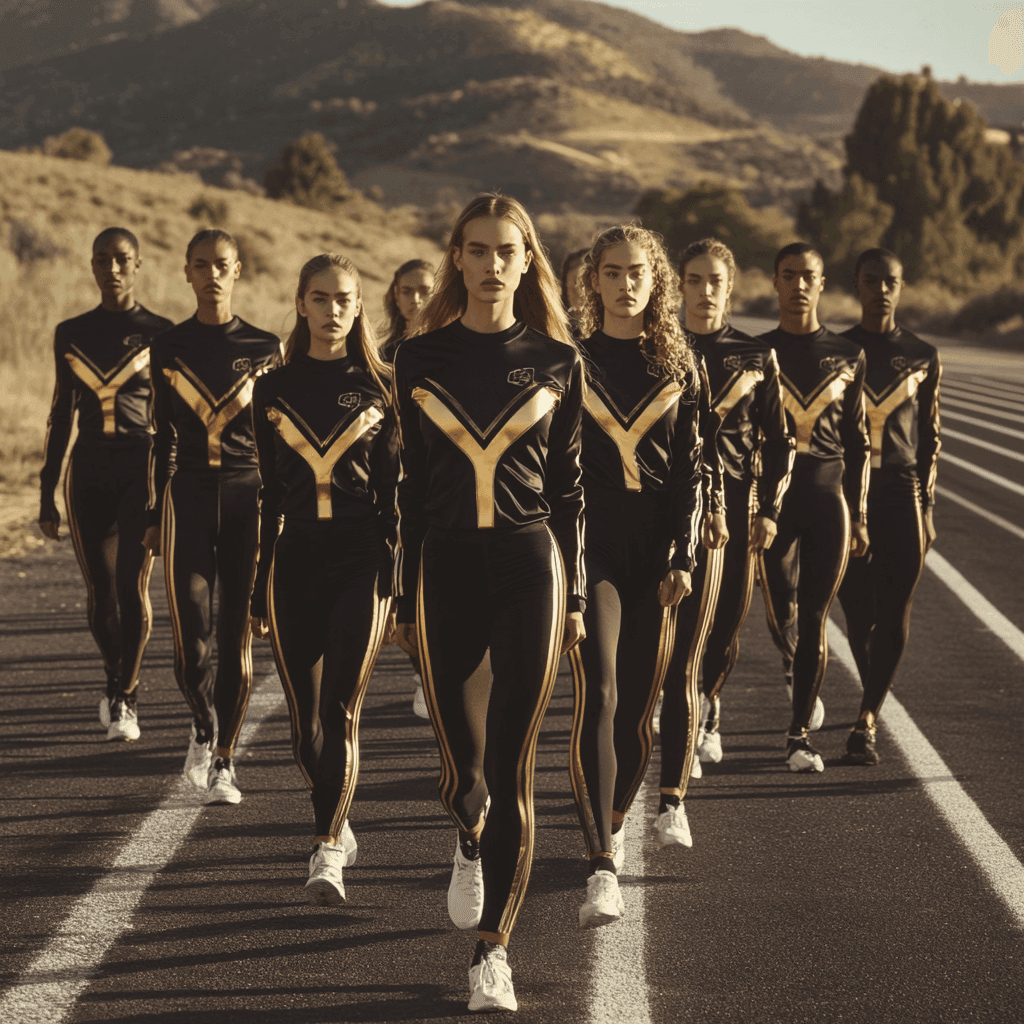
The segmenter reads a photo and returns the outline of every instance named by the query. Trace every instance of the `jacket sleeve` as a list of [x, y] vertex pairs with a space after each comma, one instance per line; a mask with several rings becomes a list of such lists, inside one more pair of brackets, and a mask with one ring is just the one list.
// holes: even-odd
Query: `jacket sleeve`
[[170, 384], [164, 373], [160, 358], [160, 346], [154, 342], [151, 346], [150, 372], [153, 395], [153, 412], [154, 434], [152, 455], [153, 467], [153, 476], [150, 494], [150, 503], [147, 508], [148, 526], [160, 526], [164, 494], [169, 480], [175, 469], [176, 433], [172, 418], [172, 397]]
[[397, 487], [397, 519], [393, 590], [398, 623], [416, 622], [416, 602], [422, 543], [426, 532], [425, 505], [427, 489], [427, 447], [419, 426], [419, 411], [413, 400], [403, 372], [405, 363], [401, 345], [395, 355], [393, 383], [393, 403], [397, 419], [399, 450], [399, 471]]
[[280, 508], [282, 496], [282, 489], [277, 472], [275, 431], [267, 418], [261, 378], [257, 380], [250, 407], [253, 420], [253, 429], [261, 484], [258, 497], [259, 511], [259, 552], [250, 605], [251, 615], [258, 618], [266, 618], [268, 614], [268, 585], [275, 547], [281, 524]]
[[59, 479], [72, 428], [72, 419], [76, 403], [76, 394], [73, 376], [67, 363], [61, 354], [60, 331], [58, 326], [54, 342], [55, 381], [51, 407], [47, 422], [47, 430], [44, 449], [44, 464], [40, 474], [41, 488], [40, 521], [52, 521], [56, 509], [54, 495]]
[[399, 451], [396, 414], [393, 406], [386, 410], [381, 429], [375, 439], [371, 453], [370, 484], [379, 525], [390, 554], [393, 560], [397, 541], [397, 518], [396, 499]]
[[757, 515], [776, 521], [780, 513], [784, 496], [789, 485], [795, 458], [795, 440], [789, 432], [784, 409], [778, 363], [774, 350], [770, 350], [764, 366], [764, 379], [758, 388], [756, 399], [757, 425], [760, 437], [759, 452], [760, 476], [757, 492], [758, 502]]
[[584, 386], [582, 361], [577, 358], [569, 375], [565, 394], [553, 416], [549, 433], [545, 496], [551, 512], [550, 526], [561, 554], [567, 578], [567, 612], [584, 612], [586, 600], [586, 575], [584, 561], [584, 499], [580, 456]]
[[938, 458], [941, 447], [940, 432], [940, 406], [939, 393], [942, 369], [939, 354], [935, 352], [928, 370], [928, 374], [918, 393], [919, 422], [918, 427], [917, 472], [920, 483], [922, 509], [928, 512], [934, 505]]
[[698, 380], [699, 392], [697, 401], [698, 417], [698, 428], [702, 443], [702, 486], [704, 507], [709, 514], [724, 514], [726, 510], [724, 486], [724, 468], [718, 445], [718, 433], [721, 423], [719, 416], [712, 411], [710, 385], [703, 356], [698, 356]]
[[870, 475], [870, 460], [871, 444], [867, 421], [863, 391], [866, 372], [866, 358], [863, 351], [859, 355], [853, 381], [844, 392], [840, 431], [844, 448], [845, 473], [843, 486], [851, 520], [856, 523], [867, 523], [867, 498]]
[[671, 568], [691, 572], [694, 568], [704, 501], [709, 509], [715, 509], [715, 490], [717, 486], [721, 510], [725, 511], [721, 461], [717, 449], [717, 419], [711, 412], [707, 377], [702, 365], [698, 378], [699, 393], [694, 402], [680, 402], [672, 455], [670, 489], [675, 548], [670, 561]]

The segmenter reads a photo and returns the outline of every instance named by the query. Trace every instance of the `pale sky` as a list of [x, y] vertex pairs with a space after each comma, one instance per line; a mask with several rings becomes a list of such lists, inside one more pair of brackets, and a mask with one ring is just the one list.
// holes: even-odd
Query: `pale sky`
[[[954, 80], [961, 74], [974, 81], [1024, 82], [1024, 14], [1012, 14], [1003, 20], [1002, 44], [997, 53], [1005, 70], [990, 61], [990, 36], [999, 19], [1008, 12], [1021, 12], [1024, 0], [985, 2], [950, 2], [946, 0], [732, 0], [709, 0], [700, 3], [687, 0], [607, 0], [611, 5], [629, 8], [679, 30], [694, 31], [731, 25], [768, 38], [781, 47], [806, 56], [820, 56], [877, 66], [894, 73], [917, 71], [924, 64], [930, 64], [937, 78]], [[415, 0], [386, 0], [406, 5]]]

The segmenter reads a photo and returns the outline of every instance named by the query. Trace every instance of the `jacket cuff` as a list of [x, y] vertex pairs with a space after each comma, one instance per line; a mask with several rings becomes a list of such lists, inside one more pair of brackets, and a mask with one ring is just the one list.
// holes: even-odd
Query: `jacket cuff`
[[676, 553], [670, 560], [670, 568], [676, 570], [692, 573], [694, 569], [694, 562], [692, 558], [684, 553]]
[[567, 614], [576, 612], [585, 613], [586, 602], [586, 598], [576, 595], [569, 595], [566, 600], [566, 610]]
[[395, 599], [394, 606], [396, 613], [396, 623], [411, 624], [416, 622], [416, 599], [414, 595], [404, 595]]
[[769, 519], [774, 522], [777, 522], [780, 512], [777, 507], [769, 505], [765, 505], [758, 508], [755, 516]]

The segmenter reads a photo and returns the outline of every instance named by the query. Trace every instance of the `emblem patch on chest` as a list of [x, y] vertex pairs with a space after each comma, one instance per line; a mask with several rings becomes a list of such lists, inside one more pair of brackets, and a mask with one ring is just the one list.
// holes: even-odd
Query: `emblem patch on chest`
[[820, 368], [828, 372], [836, 372], [841, 368], [842, 362], [840, 359], [833, 357], [826, 357], [820, 360], [819, 365]]
[[140, 334], [135, 334], [124, 337], [122, 342], [125, 347], [134, 348], [141, 346], [143, 343], [143, 336]]
[[242, 372], [247, 373], [251, 371], [252, 367], [251, 360], [247, 357], [243, 357], [235, 360], [232, 364], [232, 369], [237, 372]]
[[909, 367], [909, 361], [903, 356], [894, 356], [890, 362], [890, 366], [896, 371], [901, 372]]
[[359, 403], [360, 397], [358, 393], [350, 392], [341, 394], [338, 398], [338, 405], [343, 408], [350, 409], [355, 408]]
[[510, 383], [520, 387], [524, 387], [534, 382], [535, 376], [535, 370], [531, 367], [526, 367], [513, 370], [508, 374], [507, 381]]
[[732, 372], [737, 372], [741, 371], [743, 367], [741, 357], [737, 354], [726, 356], [723, 360], [723, 368]]

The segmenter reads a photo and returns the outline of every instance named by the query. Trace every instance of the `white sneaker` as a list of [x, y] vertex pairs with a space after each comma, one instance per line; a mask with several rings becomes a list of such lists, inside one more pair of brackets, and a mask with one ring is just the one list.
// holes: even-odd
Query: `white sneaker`
[[692, 847], [693, 843], [687, 816], [684, 808], [681, 803], [678, 807], [670, 807], [664, 812], [658, 815], [655, 821], [655, 828], [658, 834], [658, 839], [661, 846], [678, 845], [686, 847]]
[[810, 744], [805, 735], [789, 735], [787, 739], [787, 764], [791, 772], [823, 772], [824, 766], [822, 757]]
[[658, 697], [652, 720], [652, 726], [654, 734], [660, 734], [660, 722], [663, 705], [663, 692], [661, 692]]
[[309, 862], [309, 876], [304, 888], [309, 902], [313, 904], [335, 906], [344, 902], [346, 898], [342, 875], [342, 868], [347, 865], [346, 854], [343, 844], [333, 845], [321, 842], [314, 849]]
[[101, 697], [99, 705], [99, 721], [104, 728], [109, 728], [111, 721], [109, 701], [108, 697]]
[[472, 929], [479, 925], [483, 907], [484, 895], [482, 865], [479, 856], [472, 860], [462, 855], [461, 844], [457, 843], [454, 858], [452, 874], [448, 894], [448, 910], [451, 921], [460, 929]]
[[703, 773], [699, 756], [694, 756], [691, 767], [690, 777], [693, 779], [697, 779], [702, 778]]
[[218, 757], [209, 769], [206, 802], [210, 804], [237, 804], [241, 802], [242, 795], [236, 783], [234, 767], [230, 759], [225, 759]]
[[507, 961], [507, 953], [504, 947], [498, 947], [484, 953], [480, 963], [469, 969], [470, 998], [467, 1008], [472, 1012], [501, 1010], [516, 1011], [518, 1006], [513, 987], [510, 968]]
[[[808, 729], [810, 731], [819, 731], [824, 723], [825, 711], [823, 703], [820, 697], [816, 697]], [[787, 681], [786, 686], [790, 701], [792, 704], [792, 685], [791, 681]], [[791, 677], [786, 678], [791, 679]]]
[[701, 761], [721, 762], [723, 755], [723, 751], [720, 733], [717, 730], [712, 732], [705, 732], [698, 748], [698, 756]]
[[594, 928], [613, 923], [624, 915], [624, 902], [621, 895], [616, 875], [608, 870], [598, 870], [587, 879], [587, 898], [579, 910], [579, 924], [581, 928]]
[[199, 744], [196, 740], [196, 728], [193, 722], [189, 748], [184, 765], [183, 772], [189, 782], [198, 788], [204, 790], [208, 788], [208, 778], [213, 758], [214, 743], [212, 736], [208, 744]]
[[624, 829], [624, 825], [618, 832], [612, 833], [612, 860], [617, 872], [622, 870], [625, 856]]
[[418, 679], [416, 689], [414, 695], [412, 709], [415, 716], [424, 719], [429, 719], [429, 711], [427, 706], [423, 689], [422, 684]]
[[351, 827], [346, 818], [339, 839], [339, 845], [342, 850], [344, 855], [343, 862], [343, 867], [350, 867], [356, 862], [358, 849], [357, 842]]
[[119, 696], [108, 702], [104, 701], [108, 705], [107, 712], [107, 741], [118, 740], [129, 742], [137, 741], [141, 735], [138, 723], [136, 707], [134, 701], [130, 702]]

